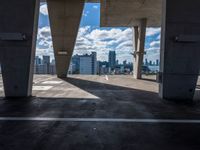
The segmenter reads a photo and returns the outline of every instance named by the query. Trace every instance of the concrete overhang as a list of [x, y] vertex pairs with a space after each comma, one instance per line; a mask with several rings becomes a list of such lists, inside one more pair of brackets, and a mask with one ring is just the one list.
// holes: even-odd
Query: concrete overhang
[[162, 4], [162, 0], [101, 0], [101, 27], [129, 27], [138, 26], [139, 22], [139, 19], [146, 18], [147, 18], [147, 26], [150, 27], [159, 27], [161, 24], [161, 16]]

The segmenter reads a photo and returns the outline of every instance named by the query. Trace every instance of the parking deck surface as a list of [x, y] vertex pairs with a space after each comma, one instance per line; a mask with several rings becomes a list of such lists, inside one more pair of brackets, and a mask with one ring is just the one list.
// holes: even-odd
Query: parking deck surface
[[35, 75], [33, 87], [33, 97], [25, 99], [4, 99], [2, 84], [0, 79], [0, 150], [85, 150], [155, 150], [159, 149], [166, 150], [170, 149], [193, 150], [200, 149], [200, 103], [199, 82], [197, 86], [194, 103], [176, 103], [163, 100], [158, 97], [158, 86], [151, 76], [144, 80], [136, 80], [129, 76], [71, 76], [65, 80], [58, 79], [54, 76], [44, 75]]

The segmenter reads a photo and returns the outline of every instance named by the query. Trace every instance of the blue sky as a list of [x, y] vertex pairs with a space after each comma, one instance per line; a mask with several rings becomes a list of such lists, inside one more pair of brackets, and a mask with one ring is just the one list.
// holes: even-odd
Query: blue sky
[[[108, 54], [110, 50], [116, 51], [117, 59], [121, 62], [124, 60], [131, 62], [133, 58], [131, 54], [134, 50], [133, 33], [131, 28], [100, 28], [100, 4], [96, 3], [86, 3], [84, 9], [81, 21], [76, 43], [74, 50], [74, 54], [83, 54], [90, 53], [93, 51], [97, 51], [97, 60], [108, 60]], [[42, 56], [43, 55], [50, 55], [53, 59], [53, 52], [51, 35], [50, 31], [48, 14], [47, 7], [46, 3], [41, 3], [40, 9], [39, 22], [38, 36], [37, 45], [36, 55]], [[147, 53], [145, 56], [149, 60], [154, 60], [159, 59], [160, 39], [160, 28], [148, 28], [147, 31], [146, 41], [145, 45], [145, 49]]]

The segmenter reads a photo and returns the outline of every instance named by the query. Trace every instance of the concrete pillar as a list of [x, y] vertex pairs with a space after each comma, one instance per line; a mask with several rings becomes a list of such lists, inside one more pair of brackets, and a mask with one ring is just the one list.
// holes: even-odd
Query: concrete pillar
[[18, 1], [14, 0], [1, 0], [0, 3], [0, 49], [1, 61], [0, 59], [2, 70], [3, 80], [5, 92], [5, 97], [23, 97], [30, 96], [32, 91], [33, 69], [34, 63], [35, 49], [37, 33], [38, 22], [39, 6], [39, 0], [22, 0]]
[[[138, 44], [138, 40], [139, 36], [138, 26], [134, 26], [133, 30], [134, 28], [134, 40], [135, 52], [137, 51]], [[135, 54], [134, 52], [134, 57], [136, 57], [136, 52]]]
[[134, 78], [139, 79], [143, 78], [142, 77], [142, 70], [143, 60], [145, 44], [146, 27], [147, 23], [147, 19], [145, 17], [144, 19], [140, 19], [139, 24], [139, 26], [138, 27], [134, 27], [135, 35], [135, 49], [136, 47], [134, 55], [135, 56], [134, 69]]
[[200, 67], [200, 61], [199, 57], [200, 55], [200, 10], [199, 12], [200, 4], [200, 0], [193, 0], [192, 2], [187, 0], [163, 0], [163, 16], [162, 27], [161, 50], [161, 64], [160, 68], [161, 72], [160, 77], [160, 84], [159, 93], [161, 98], [172, 100], [192, 100], [194, 94], [198, 76]]
[[47, 0], [48, 8], [49, 13], [51, 30], [53, 42], [53, 46], [54, 50], [56, 64], [57, 76], [61, 78], [66, 78], [72, 55], [78, 31], [81, 18], [84, 5], [84, 0]]

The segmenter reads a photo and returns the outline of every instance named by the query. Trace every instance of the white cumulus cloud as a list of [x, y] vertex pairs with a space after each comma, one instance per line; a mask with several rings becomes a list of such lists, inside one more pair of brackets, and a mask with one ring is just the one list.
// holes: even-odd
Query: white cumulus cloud
[[47, 4], [42, 4], [40, 7], [40, 13], [44, 15], [48, 15], [48, 13]]
[[146, 36], [152, 36], [160, 33], [161, 32], [161, 28], [147, 28], [147, 31]]
[[[108, 55], [109, 51], [116, 51], [117, 57], [120, 63], [121, 62], [125, 60], [129, 61], [133, 61], [133, 57], [131, 54], [134, 50], [134, 45], [133, 32], [131, 28], [124, 28], [126, 29], [118, 28], [95, 28], [95, 29], [89, 26], [84, 26], [86, 27], [80, 27], [79, 31], [77, 36], [76, 43], [74, 50], [74, 54], [83, 54], [90, 53], [93, 51], [97, 52], [97, 56], [98, 60], [108, 60]], [[51, 34], [49, 25], [45, 27], [41, 28], [40, 27], [38, 31], [37, 50], [37, 55], [43, 55], [47, 54], [53, 57], [53, 51]], [[146, 49], [147, 55], [144, 57], [150, 59], [156, 58], [155, 59], [159, 58], [160, 44], [160, 40], [156, 39], [154, 39], [155, 41], [152, 40], [151, 42], [147, 44], [148, 49]], [[147, 29], [147, 32], [148, 36], [158, 34], [160, 33], [160, 29]]]

